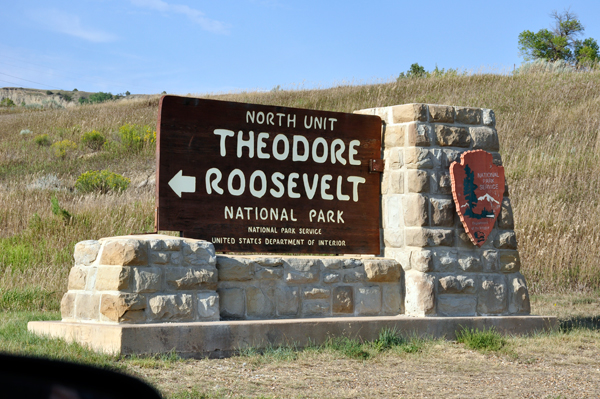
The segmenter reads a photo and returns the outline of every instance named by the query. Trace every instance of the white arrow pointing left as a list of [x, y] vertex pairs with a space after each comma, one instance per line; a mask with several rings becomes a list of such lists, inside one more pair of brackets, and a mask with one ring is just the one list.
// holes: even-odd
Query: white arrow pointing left
[[168, 183], [175, 193], [181, 198], [183, 192], [192, 193], [196, 192], [196, 177], [190, 176], [183, 176], [183, 172], [181, 169]]

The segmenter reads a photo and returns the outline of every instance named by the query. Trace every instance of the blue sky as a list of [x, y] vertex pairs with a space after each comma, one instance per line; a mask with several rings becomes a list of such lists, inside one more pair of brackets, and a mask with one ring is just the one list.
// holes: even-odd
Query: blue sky
[[568, 7], [577, 14], [586, 28], [585, 36], [600, 40], [600, 1], [509, 0], [501, 1], [398, 1], [229, 0], [213, 1], [163, 0], [80, 0], [76, 1], [6, 0], [2, 4], [0, 34], [0, 87], [27, 87], [50, 89], [143, 93], [201, 94], [248, 90], [268, 90], [278, 85], [284, 88], [328, 87], [347, 82], [364, 83], [390, 80], [416, 62], [430, 70], [436, 67], [473, 70], [509, 70], [523, 61], [519, 56], [517, 44], [519, 32], [550, 27], [552, 21], [548, 14], [553, 10], [561, 11]]

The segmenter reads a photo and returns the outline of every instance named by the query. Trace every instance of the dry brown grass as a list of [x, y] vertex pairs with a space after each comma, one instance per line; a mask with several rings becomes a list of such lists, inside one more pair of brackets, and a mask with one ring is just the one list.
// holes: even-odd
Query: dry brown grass
[[[533, 293], [557, 291], [592, 291], [600, 289], [600, 272], [597, 249], [600, 239], [600, 71], [585, 73], [535, 74], [514, 76], [494, 75], [451, 76], [420, 79], [406, 79], [393, 83], [356, 86], [350, 84], [323, 90], [310, 90], [259, 92], [203, 96], [215, 99], [347, 112], [358, 109], [416, 102], [494, 108], [513, 205], [524, 273]], [[80, 240], [148, 230], [153, 224], [153, 188], [131, 189], [123, 196], [82, 197], [70, 190], [77, 175], [88, 170], [109, 169], [133, 179], [134, 186], [152, 174], [155, 157], [150, 150], [134, 153], [116, 149], [103, 154], [80, 157], [92, 151], [80, 147], [64, 159], [57, 159], [48, 148], [36, 146], [32, 136], [46, 133], [54, 141], [69, 139], [79, 144], [82, 133], [95, 129], [113, 140], [120, 125], [128, 123], [156, 126], [158, 98], [53, 110], [0, 110], [0, 290], [35, 285], [49, 291], [61, 291], [72, 260], [70, 255], [74, 243]], [[24, 189], [26, 185], [51, 173], [56, 174], [67, 188], [57, 193], [61, 206], [76, 216], [74, 225], [63, 225], [48, 210], [52, 191]], [[27, 247], [33, 261], [16, 262], [5, 253], [18, 243]], [[34, 214], [38, 214], [44, 227], [37, 231], [32, 226]], [[32, 130], [32, 135], [19, 135], [22, 129]]]

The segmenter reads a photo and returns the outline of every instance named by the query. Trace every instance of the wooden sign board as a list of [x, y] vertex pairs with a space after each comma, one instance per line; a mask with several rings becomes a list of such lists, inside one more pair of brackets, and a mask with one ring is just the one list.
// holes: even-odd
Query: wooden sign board
[[203, 239], [213, 242], [217, 251], [281, 253], [357, 253], [380, 254], [379, 227], [380, 173], [369, 173], [370, 159], [381, 159], [381, 119], [377, 116], [352, 114], [169, 96], [160, 99], [157, 135], [157, 229], [182, 231], [185, 237]]
[[487, 240], [493, 228], [496, 219], [500, 212], [505, 186], [504, 168], [493, 164], [493, 155], [482, 150], [464, 152], [461, 156], [461, 163], [453, 162], [450, 168], [450, 172], [452, 183], [452, 191], [456, 208], [465, 229], [474, 245], [481, 247]]

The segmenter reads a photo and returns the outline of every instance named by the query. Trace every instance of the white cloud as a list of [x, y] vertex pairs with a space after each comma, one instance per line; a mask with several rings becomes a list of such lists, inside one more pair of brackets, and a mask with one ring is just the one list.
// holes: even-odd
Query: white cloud
[[162, 12], [182, 14], [188, 17], [192, 21], [201, 26], [201, 28], [207, 31], [220, 34], [224, 34], [228, 33], [228, 27], [223, 23], [206, 17], [204, 13], [198, 10], [192, 8], [186, 5], [169, 4], [161, 0], [131, 0], [131, 3], [136, 6], [147, 8]]
[[92, 42], [108, 42], [116, 40], [118, 37], [113, 34], [96, 29], [87, 26], [83, 26], [79, 17], [75, 15], [66, 13], [55, 9], [36, 10], [31, 14], [32, 18], [46, 28], [50, 30], [77, 37]]

